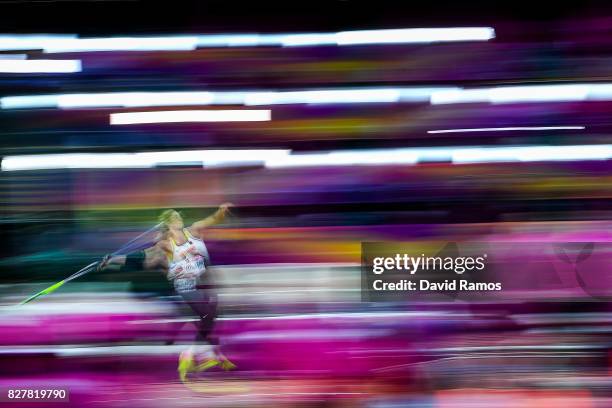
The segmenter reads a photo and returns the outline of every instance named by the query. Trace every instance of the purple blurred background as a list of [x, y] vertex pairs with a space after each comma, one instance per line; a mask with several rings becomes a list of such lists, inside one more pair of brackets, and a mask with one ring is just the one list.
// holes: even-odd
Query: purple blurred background
[[[612, 9], [607, 3], [463, 2], [424, 3], [342, 0], [338, 1], [276, 2], [13, 1], [0, 3], [0, 221], [0, 331], [0, 387], [66, 387], [72, 406], [152, 407], [179, 406], [404, 407], [612, 407], [611, 331], [612, 153]], [[204, 372], [187, 387], [176, 374], [177, 354], [193, 340], [192, 318], [182, 315], [164, 277], [149, 273], [93, 273], [27, 305], [15, 306], [24, 298], [68, 276], [154, 225], [162, 209], [177, 208], [188, 223], [209, 216], [222, 202], [234, 203], [231, 217], [206, 233], [219, 299], [220, 314], [214, 330], [237, 370]], [[501, 252], [498, 259], [507, 290], [481, 297], [443, 296], [433, 301], [363, 302], [360, 290], [361, 242], [402, 241], [416, 246], [428, 242], [481, 242]], [[595, 243], [594, 256], [580, 261], [573, 249], [565, 260], [551, 249], [571, 243]], [[239, 118], [244, 113], [262, 115], [256, 120]]]

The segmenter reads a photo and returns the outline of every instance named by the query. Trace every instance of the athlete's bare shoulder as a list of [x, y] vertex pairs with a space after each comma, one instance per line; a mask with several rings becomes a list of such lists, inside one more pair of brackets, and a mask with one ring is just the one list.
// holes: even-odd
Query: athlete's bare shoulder
[[151, 257], [157, 255], [161, 254], [170, 253], [172, 252], [172, 248], [171, 243], [167, 240], [163, 239], [165, 240], [160, 240], [150, 247], [146, 249], [145, 250], [146, 255]]
[[172, 245], [169, 239], [161, 239], [156, 243], [155, 247], [157, 250], [161, 250], [165, 252], [172, 252]]

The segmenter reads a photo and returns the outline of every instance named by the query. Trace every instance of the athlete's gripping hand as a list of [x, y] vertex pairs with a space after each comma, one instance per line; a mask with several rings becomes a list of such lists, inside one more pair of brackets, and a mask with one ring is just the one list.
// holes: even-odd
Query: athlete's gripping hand
[[99, 272], [105, 269], [108, 265], [110, 261], [112, 255], [108, 254], [104, 256], [104, 258], [98, 264], [96, 268], [96, 271]]

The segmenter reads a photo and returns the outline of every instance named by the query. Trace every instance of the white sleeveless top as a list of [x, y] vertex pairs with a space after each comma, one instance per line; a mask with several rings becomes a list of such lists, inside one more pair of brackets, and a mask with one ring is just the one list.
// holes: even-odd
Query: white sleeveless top
[[175, 290], [180, 293], [185, 292], [195, 291], [199, 278], [206, 270], [206, 265], [209, 264], [209, 255], [206, 246], [202, 240], [193, 236], [187, 229], [182, 229], [187, 239], [185, 243], [181, 245], [177, 245], [173, 238], [170, 240], [173, 248], [172, 257], [169, 261], [169, 266], [167, 278], [173, 282]]

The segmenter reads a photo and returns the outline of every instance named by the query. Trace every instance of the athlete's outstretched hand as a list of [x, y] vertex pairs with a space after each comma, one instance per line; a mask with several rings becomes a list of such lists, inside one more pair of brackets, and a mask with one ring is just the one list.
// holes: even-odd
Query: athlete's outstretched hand
[[227, 202], [220, 205], [218, 211], [220, 216], [223, 217], [228, 216], [226, 215], [230, 214], [230, 208], [235, 206], [231, 203]]
[[204, 219], [196, 222], [191, 226], [191, 232], [197, 237], [201, 237], [205, 229], [213, 226], [218, 224], [222, 222], [230, 212], [230, 207], [234, 207], [232, 203], [227, 202], [220, 205], [218, 209], [215, 212], [215, 213]]

